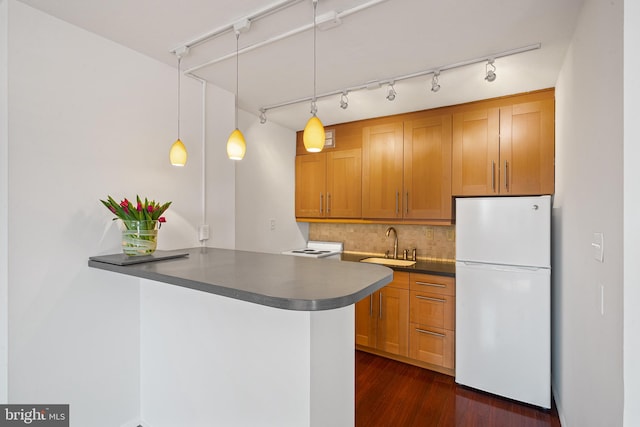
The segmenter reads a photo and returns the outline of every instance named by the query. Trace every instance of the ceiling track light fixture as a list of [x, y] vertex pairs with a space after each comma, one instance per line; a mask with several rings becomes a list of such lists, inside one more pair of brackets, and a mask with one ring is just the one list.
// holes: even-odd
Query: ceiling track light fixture
[[433, 74], [432, 81], [431, 91], [434, 92], [434, 93], [439, 91], [440, 90], [439, 79], [440, 71], [437, 71]]
[[394, 81], [391, 81], [388, 85], [386, 99], [390, 101], [394, 101], [396, 97], [397, 93], [394, 87]]
[[170, 163], [174, 166], [182, 167], [186, 164], [188, 155], [186, 148], [180, 138], [180, 93], [181, 71], [181, 59], [188, 51], [188, 47], [183, 47], [180, 49], [176, 49], [174, 52], [177, 58], [177, 139], [172, 145], [169, 153]]
[[496, 68], [494, 64], [494, 60], [495, 59], [491, 58], [487, 61], [487, 63], [485, 67], [486, 73], [485, 80], [489, 82], [491, 82], [495, 81], [497, 76], [495, 72]]
[[348, 107], [348, 93], [347, 91], [343, 91], [341, 96], [340, 103], [340, 108], [345, 109], [349, 108]]
[[[484, 56], [466, 60], [426, 70], [416, 72], [411, 74], [396, 76], [392, 78], [368, 81], [359, 85], [349, 87], [320, 94], [314, 93], [313, 98], [309, 97], [300, 98], [261, 107], [260, 111], [266, 111], [289, 106], [322, 98], [331, 97], [339, 94], [345, 91], [350, 92], [362, 90], [374, 90], [380, 88], [383, 83], [390, 82], [395, 82], [412, 79], [449, 70], [456, 69], [472, 65], [489, 61], [491, 64], [491, 71], [493, 71], [493, 78], [495, 81], [495, 65], [493, 65], [493, 61], [498, 58], [502, 58], [539, 49], [541, 48], [541, 43], [530, 45], [496, 53], [489, 56]], [[487, 71], [489, 71], [489, 63], [487, 63]]]
[[235, 128], [230, 135], [227, 142], [227, 146], [226, 146], [228, 158], [234, 160], [242, 160], [246, 152], [246, 144], [244, 136], [238, 127], [238, 105], [239, 83], [239, 68], [238, 64], [239, 60], [239, 45], [240, 27], [235, 28], [236, 42], [236, 80], [235, 103]]
[[320, 152], [324, 148], [325, 142], [325, 132], [323, 124], [317, 116], [316, 94], [317, 76], [317, 57], [316, 47], [317, 43], [317, 27], [316, 23], [317, 7], [318, 0], [312, 0], [313, 6], [313, 97], [311, 101], [311, 111], [312, 116], [308, 121], [303, 132], [303, 142], [306, 150], [311, 153]]

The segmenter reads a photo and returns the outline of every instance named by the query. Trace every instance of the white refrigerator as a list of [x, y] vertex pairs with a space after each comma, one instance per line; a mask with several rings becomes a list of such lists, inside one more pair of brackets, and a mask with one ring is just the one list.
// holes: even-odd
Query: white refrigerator
[[503, 197], [456, 198], [456, 383], [544, 408], [551, 407], [550, 362], [550, 244], [551, 196]]

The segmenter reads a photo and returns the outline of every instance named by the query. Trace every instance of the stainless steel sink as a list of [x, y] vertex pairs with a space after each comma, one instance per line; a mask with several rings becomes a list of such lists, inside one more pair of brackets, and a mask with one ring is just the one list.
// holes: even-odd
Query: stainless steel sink
[[376, 257], [371, 257], [360, 260], [360, 262], [380, 264], [392, 266], [399, 266], [406, 267], [415, 265], [417, 261], [386, 258]]

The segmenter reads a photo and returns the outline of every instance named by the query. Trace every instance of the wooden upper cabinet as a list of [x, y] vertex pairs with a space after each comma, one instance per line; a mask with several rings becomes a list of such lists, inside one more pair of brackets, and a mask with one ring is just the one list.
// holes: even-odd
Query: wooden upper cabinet
[[363, 138], [362, 149], [362, 214], [364, 218], [402, 218], [403, 166], [403, 122], [395, 123], [364, 127], [362, 133]]
[[361, 218], [361, 149], [347, 150], [296, 156], [295, 209], [296, 218]]
[[323, 221], [329, 219], [359, 219], [363, 222], [450, 223], [452, 219], [452, 196], [540, 195], [554, 193], [555, 119], [554, 89], [538, 91], [430, 110], [334, 125], [337, 146], [316, 154], [307, 154], [302, 144], [302, 131], [297, 134], [296, 181], [296, 217], [300, 220]]
[[326, 195], [327, 201], [326, 216], [336, 218], [360, 218], [362, 210], [361, 195], [362, 188], [361, 181], [362, 170], [361, 149], [353, 149], [339, 151], [327, 152], [327, 168]]
[[[554, 106], [553, 91], [546, 91], [530, 96], [513, 97], [511, 105], [505, 102], [499, 106], [455, 113], [453, 117], [453, 144], [452, 191], [453, 195], [534, 195], [554, 193], [554, 164], [555, 142]], [[536, 98], [528, 102], [521, 102], [532, 98]]]
[[453, 115], [453, 146], [452, 194], [457, 195], [490, 195], [499, 193], [496, 172], [499, 165], [499, 108], [483, 108], [474, 111], [457, 113]]
[[555, 149], [554, 126], [554, 99], [547, 99], [539, 101], [517, 104], [500, 109], [500, 193], [518, 195], [554, 194], [554, 155]]
[[452, 207], [451, 192], [452, 120], [451, 115], [444, 115], [404, 122], [404, 218], [417, 219], [450, 219], [452, 215]]
[[319, 218], [324, 216], [324, 196], [326, 185], [326, 157], [325, 153], [302, 155], [296, 157], [295, 186], [295, 209], [297, 217]]

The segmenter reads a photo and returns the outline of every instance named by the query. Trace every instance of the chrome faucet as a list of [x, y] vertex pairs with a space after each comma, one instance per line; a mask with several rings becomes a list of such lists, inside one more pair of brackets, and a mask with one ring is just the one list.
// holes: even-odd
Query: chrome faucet
[[393, 231], [394, 235], [394, 251], [393, 258], [396, 259], [398, 258], [398, 239], [397, 232], [394, 227], [389, 227], [386, 231], [386, 236], [389, 237], [391, 231]]

